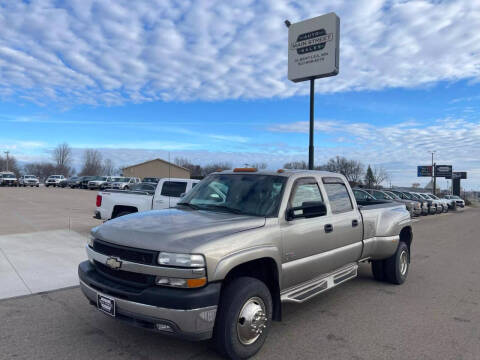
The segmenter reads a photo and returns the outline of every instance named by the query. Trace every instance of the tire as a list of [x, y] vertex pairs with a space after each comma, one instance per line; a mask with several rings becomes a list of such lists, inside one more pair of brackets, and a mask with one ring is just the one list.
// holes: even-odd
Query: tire
[[132, 212], [124, 211], [122, 212], [121, 212], [117, 214], [116, 214], [114, 218], [116, 218], [127, 215], [134, 213]]
[[371, 262], [372, 272], [375, 279], [375, 280], [380, 281], [385, 281], [385, 273], [384, 268], [385, 270], [384, 261], [385, 260], [374, 260]]
[[408, 275], [409, 268], [410, 264], [410, 256], [409, 249], [406, 243], [401, 241], [398, 246], [397, 250], [394, 255], [384, 261], [384, 272], [386, 280], [387, 281], [393, 284], [399, 285], [404, 283]]
[[124, 190], [129, 190], [129, 188], [130, 187], [126, 186], [125, 185]]
[[[240, 277], [227, 284], [222, 293], [219, 308], [217, 314], [214, 331], [213, 340], [216, 348], [219, 353], [231, 359], [246, 359], [254, 355], [260, 350], [264, 343], [271, 325], [272, 317], [272, 300], [270, 292], [266, 285], [261, 281], [255, 278], [247, 277]], [[257, 325], [264, 328], [258, 335], [252, 327], [247, 325], [252, 323], [248, 320], [248, 314], [252, 320], [254, 314], [260, 318], [252, 321], [258, 321]], [[250, 308], [254, 311], [246, 311], [244, 310]], [[243, 310], [245, 316], [241, 316]]]

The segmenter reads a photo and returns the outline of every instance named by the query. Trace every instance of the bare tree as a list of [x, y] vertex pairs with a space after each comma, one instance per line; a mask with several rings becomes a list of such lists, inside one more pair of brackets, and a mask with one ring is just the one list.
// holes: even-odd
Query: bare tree
[[202, 175], [205, 176], [211, 173], [218, 171], [227, 170], [232, 169], [232, 165], [230, 163], [226, 162], [219, 162], [217, 163], [213, 163], [205, 165], [202, 170]]
[[259, 163], [254, 163], [248, 166], [254, 168], [261, 170], [266, 169], [268, 166], [266, 162], [257, 162]]
[[307, 169], [308, 167], [306, 162], [304, 161], [294, 161], [286, 163], [285, 163], [283, 167], [286, 169]]
[[116, 174], [116, 169], [112, 160], [108, 158], [103, 161], [103, 172], [102, 170], [103, 175], [111, 176]]
[[[8, 171], [13, 172], [18, 178], [20, 175], [20, 168], [16, 159], [14, 156], [9, 155], [8, 158]], [[0, 171], [6, 171], [7, 169], [7, 158], [5, 157], [0, 156]]]
[[373, 170], [373, 174], [374, 182], [375, 186], [379, 186], [385, 181], [389, 179], [389, 175], [387, 171], [382, 167], [381, 166], [379, 167], [374, 167]]
[[49, 176], [56, 173], [56, 167], [53, 163], [45, 162], [42, 162], [38, 163], [28, 163], [24, 165], [24, 173], [30, 175], [34, 175], [36, 176], [42, 181], [46, 179]]
[[52, 158], [56, 166], [56, 172], [61, 175], [68, 176], [73, 172], [71, 167], [72, 159], [72, 151], [69, 145], [65, 142], [66, 143], [59, 144], [52, 152]]
[[344, 157], [337, 156], [329, 160], [325, 165], [318, 167], [319, 170], [323, 170], [340, 173], [345, 176], [350, 183], [355, 184], [359, 184], [364, 174], [364, 167], [362, 163], [358, 161], [354, 160], [349, 160]]
[[103, 167], [102, 162], [102, 158], [101, 154], [98, 150], [90, 149], [86, 149], [84, 153], [83, 160], [83, 164], [80, 173], [81, 176], [88, 176], [99, 175], [102, 171]]
[[190, 175], [193, 177], [202, 177], [203, 170], [201, 166], [191, 163], [187, 158], [177, 157], [174, 161], [175, 164], [182, 167], [187, 169], [190, 170]]
[[422, 185], [419, 183], [413, 183], [412, 186], [412, 188], [418, 188]]

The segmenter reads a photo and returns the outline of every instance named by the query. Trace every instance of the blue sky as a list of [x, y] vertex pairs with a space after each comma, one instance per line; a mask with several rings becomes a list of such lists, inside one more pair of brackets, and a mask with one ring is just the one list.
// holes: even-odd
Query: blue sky
[[41, 0], [25, 2], [3, 1], [0, 8], [0, 149], [9, 149], [21, 162], [49, 160], [52, 147], [66, 141], [73, 147], [77, 166], [85, 148], [97, 148], [119, 167], [156, 157], [188, 157], [192, 162], [230, 161], [234, 166], [263, 161], [274, 169], [291, 160], [306, 160], [308, 143], [308, 83], [290, 83], [286, 78], [286, 30], [282, 20], [297, 21], [334, 10], [342, 18], [340, 75], [316, 81], [316, 162], [321, 163], [338, 154], [388, 169], [393, 184], [408, 185], [416, 181], [416, 165], [430, 163], [429, 151], [435, 150], [438, 163], [452, 164], [455, 170], [469, 172], [469, 180], [463, 183], [467, 189], [480, 187], [480, 122], [478, 116], [480, 97], [480, 34], [480, 1], [395, 1], [369, 0], [325, 2], [255, 1], [158, 1], [55, 1]]

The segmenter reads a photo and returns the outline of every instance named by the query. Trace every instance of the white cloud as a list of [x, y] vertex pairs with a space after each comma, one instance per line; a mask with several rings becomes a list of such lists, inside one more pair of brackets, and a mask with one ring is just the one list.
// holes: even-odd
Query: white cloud
[[324, 92], [418, 86], [438, 81], [471, 78], [478, 81], [480, 73], [480, 2], [468, 0], [445, 1], [421, 0], [407, 1], [403, 0], [309, 1], [297, 2], [277, 0], [249, 1], [184, 1], [72, 0], [61, 5], [55, 0], [35, 0], [28, 2], [6, 0], [0, 6], [0, 97], [16, 98], [43, 104], [52, 102], [70, 106], [74, 104], [116, 104], [162, 100], [220, 100], [224, 99], [281, 97], [307, 93], [306, 85], [289, 83], [286, 79], [286, 29], [282, 22], [288, 17], [292, 22], [334, 10], [341, 18], [341, 67], [339, 76], [317, 81], [317, 91]]

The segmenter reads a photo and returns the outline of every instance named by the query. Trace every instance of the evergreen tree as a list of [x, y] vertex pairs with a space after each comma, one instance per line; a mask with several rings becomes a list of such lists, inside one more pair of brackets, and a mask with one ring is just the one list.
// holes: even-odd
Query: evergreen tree
[[372, 188], [376, 182], [375, 177], [372, 170], [370, 165], [368, 165], [368, 166], [365, 177], [365, 186], [368, 188]]

